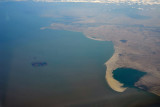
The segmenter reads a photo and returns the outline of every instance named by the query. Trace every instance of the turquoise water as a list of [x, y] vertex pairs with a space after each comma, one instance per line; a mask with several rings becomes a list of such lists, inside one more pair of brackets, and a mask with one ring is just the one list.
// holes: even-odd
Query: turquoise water
[[141, 71], [129, 68], [119, 68], [113, 71], [113, 77], [120, 82], [124, 84], [123, 88], [124, 87], [134, 87], [134, 85], [140, 78], [146, 74], [145, 72], [141, 72]]

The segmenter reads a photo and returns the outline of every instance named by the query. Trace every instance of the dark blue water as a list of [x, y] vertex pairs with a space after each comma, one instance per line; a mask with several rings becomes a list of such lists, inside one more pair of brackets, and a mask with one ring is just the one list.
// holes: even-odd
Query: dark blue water
[[123, 88], [124, 87], [134, 87], [134, 85], [140, 78], [146, 74], [145, 72], [141, 72], [141, 71], [129, 68], [119, 68], [113, 71], [113, 77], [120, 82], [124, 84]]

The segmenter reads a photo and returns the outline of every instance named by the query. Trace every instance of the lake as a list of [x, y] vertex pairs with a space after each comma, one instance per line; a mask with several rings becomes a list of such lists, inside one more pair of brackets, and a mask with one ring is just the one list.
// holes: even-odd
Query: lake
[[[100, 4], [81, 3], [77, 4], [71, 3], [50, 3], [22, 2], [5, 2], [0, 4], [0, 22], [2, 23], [0, 26], [1, 30], [0, 31], [1, 36], [0, 39], [0, 50], [1, 66], [0, 70], [1, 76], [1, 88], [0, 90], [2, 107], [62, 107], [66, 106], [71, 107], [107, 107], [105, 106], [114, 107], [125, 107], [150, 106], [159, 104], [160, 98], [157, 96], [139, 89], [131, 88], [127, 89], [125, 92], [121, 93], [116, 92], [111, 89], [106, 82], [105, 77], [106, 68], [105, 63], [114, 53], [114, 47], [112, 41], [101, 41], [88, 38], [81, 32], [71, 31], [63, 28], [49, 29], [41, 29], [42, 27], [46, 27], [52, 23], [59, 22], [62, 24], [67, 24], [79, 19], [76, 14], [72, 14], [72, 12], [67, 13], [67, 9], [72, 10], [77, 9], [76, 5], [79, 5], [80, 16], [84, 16], [87, 14], [81, 11], [89, 7], [102, 9]], [[93, 24], [88, 24], [86, 25], [81, 25], [81, 27], [91, 26]], [[101, 23], [98, 23], [93, 26], [99, 25]], [[95, 14], [91, 13], [90, 17]]]
[[140, 70], [137, 70], [129, 68], [119, 68], [113, 71], [113, 77], [117, 80], [124, 84], [123, 88], [124, 87], [134, 87], [134, 84], [143, 76], [147, 74], [147, 73], [139, 71]]

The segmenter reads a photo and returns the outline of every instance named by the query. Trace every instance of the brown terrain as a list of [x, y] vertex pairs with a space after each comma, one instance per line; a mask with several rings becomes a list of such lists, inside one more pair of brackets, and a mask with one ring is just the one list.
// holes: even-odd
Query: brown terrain
[[[106, 75], [106, 80], [111, 88], [116, 91], [121, 92], [122, 92], [127, 89], [121, 86], [123, 86], [124, 85], [119, 82], [113, 78], [113, 74], [112, 73], [115, 69], [123, 67], [136, 69], [147, 73], [146, 75], [142, 77], [139, 81], [135, 83], [135, 86], [155, 94], [160, 96], [160, 26], [159, 28], [160, 23], [159, 18], [160, 17], [153, 9], [151, 10], [144, 11], [142, 12], [144, 13], [140, 15], [145, 15], [150, 17], [152, 16], [153, 17], [146, 20], [139, 20], [127, 17], [120, 15], [117, 17], [106, 14], [107, 15], [101, 14], [100, 13], [98, 19], [97, 16], [88, 18], [87, 17], [79, 18], [79, 21], [72, 22], [71, 24], [54, 23], [49, 26], [50, 27], [44, 27], [40, 29], [55, 29], [72, 31], [81, 32], [89, 38], [97, 40], [107, 41], [111, 41], [113, 42], [115, 51], [112, 57], [106, 63], [107, 68]], [[102, 19], [105, 17], [108, 17], [108, 21]], [[86, 26], [89, 24], [97, 25], [95, 26]]]

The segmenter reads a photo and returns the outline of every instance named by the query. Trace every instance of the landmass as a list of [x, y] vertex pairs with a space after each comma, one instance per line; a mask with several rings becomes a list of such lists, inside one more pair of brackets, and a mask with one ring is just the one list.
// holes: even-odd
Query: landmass
[[[102, 35], [103, 39], [104, 40], [108, 40], [113, 42], [115, 51], [112, 57], [106, 63], [107, 70], [106, 73], [106, 79], [110, 87], [114, 90], [119, 92], [123, 92], [127, 88], [122, 87], [123, 85], [113, 78], [113, 70], [117, 69], [118, 68], [131, 68], [139, 70], [148, 73], [142, 77], [139, 81], [135, 83], [135, 86], [160, 96], [160, 55], [159, 57], [160, 49], [159, 47], [160, 43], [159, 33], [158, 32], [154, 32], [150, 29], [144, 29], [140, 31], [136, 28], [132, 29], [132, 27], [127, 27], [119, 28], [121, 27], [106, 25], [108, 26], [102, 26], [98, 28], [96, 28], [92, 31], [96, 32], [89, 36], [91, 36]], [[127, 42], [126, 43], [119, 41], [123, 39], [127, 40]], [[145, 87], [145, 88], [142, 87], [146, 86]], [[99, 32], [104, 32], [102, 33]]]
[[[86, 14], [79, 16], [70, 15], [77, 18], [78, 19], [70, 23], [65, 24], [61, 23], [53, 23], [49, 26], [40, 28], [43, 30], [46, 29], [50, 29], [63, 30], [81, 32], [87, 37], [91, 39], [105, 41], [112, 41], [114, 45], [114, 53], [112, 57], [105, 63], [107, 69], [106, 70], [106, 80], [109, 85], [112, 89], [116, 91], [121, 92], [125, 91], [128, 88], [121, 87], [124, 85], [123, 84], [113, 78], [113, 70], [117, 69], [118, 68], [129, 68], [136, 69], [143, 72], [146, 72], [146, 75], [145, 75], [139, 79], [139, 81], [134, 84], [137, 87], [160, 96], [160, 29], [160, 23], [159, 19], [160, 15], [156, 14], [159, 12], [158, 7], [154, 6], [156, 8], [152, 9], [141, 9], [138, 14], [136, 18], [131, 16], [129, 12], [126, 14], [130, 16], [122, 15], [121, 14], [117, 16], [118, 13], [112, 14], [114, 13], [105, 12], [105, 14], [102, 12], [92, 14], [92, 17]], [[137, 13], [133, 13], [135, 17]], [[144, 16], [142, 17], [138, 18], [140, 17], [138, 16]]]
[[[125, 27], [110, 25], [104, 25], [97, 27], [91, 27], [85, 28], [72, 26], [72, 25], [57, 24], [53, 24], [49, 27], [45, 27], [40, 29], [47, 29], [45, 28], [64, 30], [75, 31], [82, 32], [89, 38], [96, 40], [111, 41], [113, 42], [115, 51], [112, 57], [105, 63], [107, 68], [106, 73], [106, 80], [109, 85], [112, 89], [116, 91], [121, 92], [125, 91], [128, 88], [124, 88], [122, 83], [121, 83], [113, 78], [113, 70], [117, 69], [118, 68], [131, 68], [139, 70], [147, 73], [146, 75], [142, 77], [139, 81], [135, 83], [135, 86], [160, 96], [160, 65], [160, 50], [159, 45], [160, 47], [160, 41], [159, 32], [155, 32], [151, 30], [154, 28], [146, 29], [148, 28], [139, 28]], [[126, 40], [124, 41], [122, 43], [122, 40]], [[141, 31], [138, 30], [141, 29]]]

